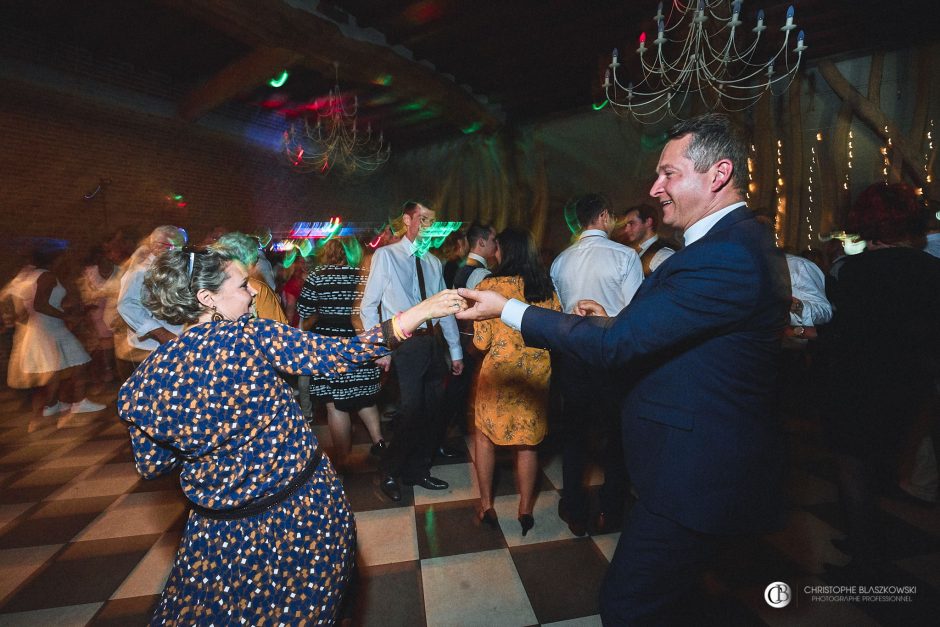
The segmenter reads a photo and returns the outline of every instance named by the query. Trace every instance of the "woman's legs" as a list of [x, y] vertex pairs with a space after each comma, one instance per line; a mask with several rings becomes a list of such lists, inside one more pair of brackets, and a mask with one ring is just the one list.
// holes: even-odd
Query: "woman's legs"
[[372, 443], [375, 444], [383, 440], [380, 424], [380, 417], [377, 405], [374, 404], [367, 407], [361, 408], [357, 412], [368, 432]]
[[342, 466], [346, 457], [351, 449], [351, 426], [349, 413], [336, 409], [335, 404], [331, 401], [326, 404], [328, 424], [332, 440], [335, 459], [333, 459], [334, 465]]
[[535, 490], [538, 472], [538, 461], [536, 448], [532, 446], [517, 446], [515, 451], [516, 475], [516, 488], [520, 495], [518, 515], [532, 514], [535, 500]]
[[59, 390], [61, 383], [61, 372], [54, 372], [47, 383], [42, 387], [37, 390], [35, 397], [39, 402], [33, 401], [35, 415], [38, 417], [43, 417], [43, 409], [56, 405], [59, 400]]
[[474, 444], [475, 452], [474, 461], [479, 487], [481, 506], [483, 512], [493, 507], [493, 481], [495, 465], [495, 447], [491, 440], [483, 433], [481, 429], [477, 428], [474, 435]]

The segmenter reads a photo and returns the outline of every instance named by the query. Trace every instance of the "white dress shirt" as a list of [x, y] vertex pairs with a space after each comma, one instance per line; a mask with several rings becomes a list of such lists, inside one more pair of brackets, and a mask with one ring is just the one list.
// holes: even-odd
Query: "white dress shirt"
[[467, 257], [475, 260], [482, 265], [481, 266], [473, 270], [467, 280], [466, 288], [471, 289], [475, 289], [482, 280], [491, 274], [486, 261], [483, 257], [472, 252], [470, 252]]
[[816, 264], [809, 260], [798, 256], [787, 254], [786, 259], [790, 276], [792, 296], [800, 300], [803, 304], [802, 315], [790, 312], [790, 324], [794, 326], [814, 327], [829, 322], [832, 317], [832, 307], [825, 295], [825, 278], [823, 272]]
[[[400, 241], [377, 249], [372, 258], [371, 267], [361, 302], [360, 318], [364, 329], [368, 329], [421, 302], [420, 292], [415, 265], [414, 244], [404, 236]], [[427, 253], [420, 258], [427, 296], [431, 296], [445, 289], [440, 261], [433, 255]], [[456, 320], [452, 315], [433, 322], [440, 325], [449, 348], [452, 360], [463, 360]]]
[[584, 299], [590, 299], [600, 303], [611, 316], [615, 315], [628, 305], [644, 278], [639, 257], [633, 249], [610, 240], [606, 232], [602, 230], [588, 229], [581, 234], [577, 242], [562, 252], [553, 262], [550, 274], [564, 312], [571, 313], [578, 301]]
[[[746, 204], [744, 201], [729, 206], [701, 219], [687, 228], [684, 234], [685, 245], [688, 246], [700, 239], [722, 218], [733, 210]], [[525, 310], [530, 305], [511, 298], [505, 305], [501, 315], [501, 320], [510, 327], [517, 330], [521, 329], [521, 323]], [[609, 315], [616, 315], [620, 310], [613, 312], [607, 309]], [[570, 311], [565, 306], [565, 312]]]
[[177, 335], [182, 333], [184, 325], [174, 325], [156, 318], [142, 303], [141, 298], [144, 288], [143, 282], [144, 276], [156, 258], [151, 254], [142, 260], [132, 264], [128, 270], [121, 279], [117, 307], [118, 312], [128, 326], [127, 337], [128, 342], [132, 347], [148, 351], [154, 350], [161, 345], [157, 340], [143, 337], [155, 329], [162, 327]]
[[[650, 272], [655, 271], [658, 267], [658, 266], [676, 252], [673, 249], [666, 247], [660, 249], [655, 253], [650, 261]], [[658, 235], [654, 235], [642, 243], [638, 252], [640, 257], [645, 254], [649, 247], [657, 241], [659, 240]]]

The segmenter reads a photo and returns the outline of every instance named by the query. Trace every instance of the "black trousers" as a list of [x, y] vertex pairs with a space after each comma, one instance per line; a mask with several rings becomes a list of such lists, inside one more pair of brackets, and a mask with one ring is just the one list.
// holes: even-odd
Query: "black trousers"
[[400, 415], [396, 418], [393, 437], [383, 458], [381, 468], [384, 474], [410, 481], [416, 481], [428, 476], [433, 453], [438, 444], [437, 439], [444, 417], [441, 411], [445, 376], [447, 369], [442, 338], [437, 333], [429, 335], [417, 335], [405, 341], [393, 353], [392, 360], [397, 375], [400, 391]]
[[562, 358], [555, 362], [560, 366], [559, 381], [563, 398], [563, 427], [565, 435], [563, 447], [563, 490], [564, 506], [571, 518], [579, 522], [587, 522], [589, 514], [588, 494], [585, 485], [585, 472], [589, 459], [591, 433], [599, 436], [604, 444], [598, 460], [604, 472], [604, 482], [599, 491], [600, 508], [604, 513], [619, 516], [623, 511], [628, 485], [628, 478], [623, 451], [620, 421], [620, 396], [615, 392], [614, 383], [605, 373], [585, 372], [584, 367], [577, 362]]

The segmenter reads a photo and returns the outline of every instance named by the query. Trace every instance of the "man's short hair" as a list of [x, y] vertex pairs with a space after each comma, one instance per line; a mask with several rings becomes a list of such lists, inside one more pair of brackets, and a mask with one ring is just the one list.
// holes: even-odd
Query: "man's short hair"
[[467, 231], [466, 236], [467, 241], [471, 248], [475, 245], [476, 241], [480, 239], [486, 240], [494, 230], [492, 225], [475, 222], [470, 225]]
[[420, 204], [427, 207], [427, 204], [420, 201], [409, 200], [403, 203], [401, 210], [401, 215], [410, 215], [414, 214]]
[[623, 215], [626, 216], [635, 211], [638, 213], [638, 217], [641, 222], [644, 223], [648, 220], [652, 220], [652, 230], [655, 231], [657, 230], [661, 220], [660, 210], [649, 204], [639, 204], [628, 208]]
[[582, 196], [575, 200], [575, 211], [579, 225], [583, 228], [597, 220], [600, 215], [605, 211], [609, 211], [610, 205], [609, 201], [603, 194], [591, 193]]
[[669, 140], [678, 139], [686, 135], [693, 135], [685, 156], [692, 161], [697, 172], [704, 172], [722, 158], [731, 161], [733, 168], [732, 184], [739, 192], [745, 192], [748, 186], [747, 167], [747, 145], [740, 130], [726, 114], [710, 113], [681, 122], [673, 127], [668, 134]]

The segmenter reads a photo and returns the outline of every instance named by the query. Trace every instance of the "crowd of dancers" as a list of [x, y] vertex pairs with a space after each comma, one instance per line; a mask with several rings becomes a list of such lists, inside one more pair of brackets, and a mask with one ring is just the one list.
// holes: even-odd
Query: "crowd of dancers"
[[[570, 205], [580, 227], [569, 247], [547, 263], [529, 231], [472, 223], [430, 251], [421, 242], [436, 213], [421, 202], [407, 202], [376, 246], [353, 238], [329, 238], [309, 259], [267, 255], [253, 236], [218, 229], [196, 246], [178, 226], [160, 225], [135, 247], [124, 232], [107, 237], [79, 264], [61, 240], [33, 240], [29, 258], [2, 293], [4, 324], [14, 332], [6, 378], [10, 387], [34, 391], [29, 428], [78, 426], [106, 407], [87, 398], [88, 386], [126, 379], [118, 398], [118, 413], [129, 430], [138, 470], [145, 478], [176, 471], [193, 510], [153, 623], [199, 623], [221, 617], [258, 622], [275, 613], [284, 622], [333, 622], [355, 555], [355, 523], [334, 470], [348, 466], [354, 414], [366, 427], [379, 468], [379, 488], [392, 502], [402, 499], [401, 484], [439, 491], [450, 486], [432, 474], [435, 462], [461, 454], [446, 445], [452, 429], [471, 434], [480, 495], [478, 521], [497, 526], [493, 489], [497, 450], [504, 448], [514, 456], [520, 534], [534, 528], [539, 447], [554, 428], [562, 451], [564, 486], [558, 513], [573, 534], [625, 529], [602, 592], [601, 614], [610, 625], [678, 616], [686, 573], [665, 581], [683, 563], [693, 574], [713, 556], [716, 545], [701, 537], [774, 528], [774, 498], [753, 481], [779, 475], [780, 408], [794, 407], [822, 420], [839, 463], [839, 487], [850, 534], [839, 545], [857, 567], [877, 569], [886, 557], [875, 505], [878, 491], [894, 488], [925, 504], [937, 499], [936, 422], [940, 271], [937, 225], [909, 186], [878, 183], [859, 195], [845, 226], [867, 244], [866, 252], [848, 257], [839, 247], [795, 255], [773, 249], [773, 218], [747, 209], [740, 197], [741, 160], [711, 135], [727, 134], [726, 120], [707, 117], [674, 133], [663, 154], [651, 194], [657, 201], [618, 211], [602, 194], [585, 194]], [[321, 448], [309, 427], [315, 401], [324, 405], [333, 448]], [[584, 474], [592, 459], [605, 471], [598, 508], [591, 509]], [[655, 543], [665, 548], [656, 560], [644, 554]], [[728, 441], [741, 445], [720, 465]], [[383, 433], [382, 411], [394, 419]]]

